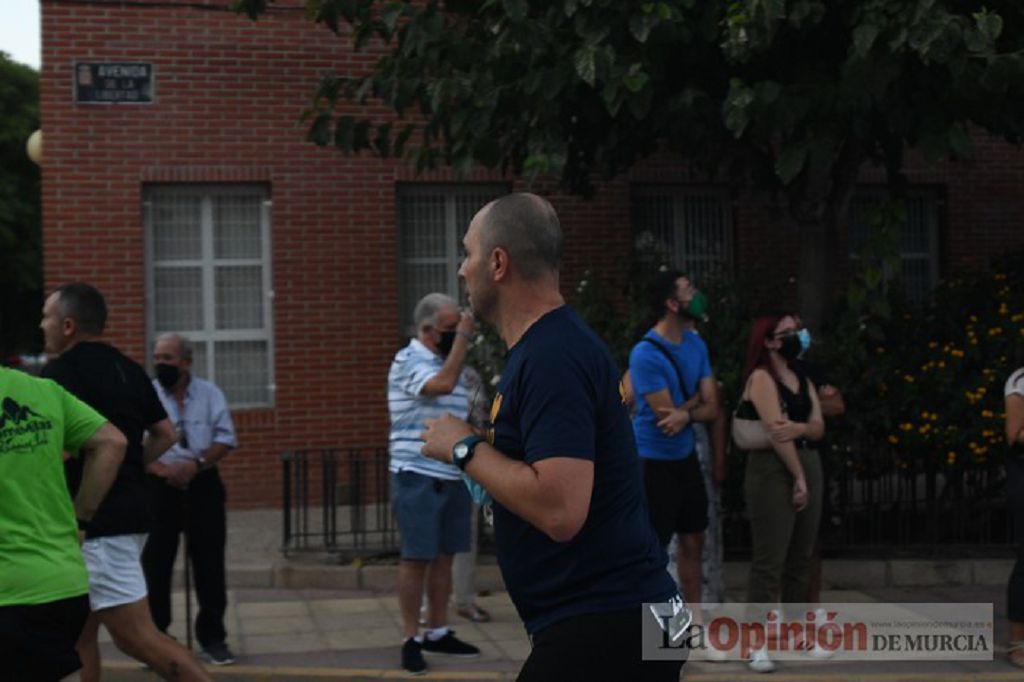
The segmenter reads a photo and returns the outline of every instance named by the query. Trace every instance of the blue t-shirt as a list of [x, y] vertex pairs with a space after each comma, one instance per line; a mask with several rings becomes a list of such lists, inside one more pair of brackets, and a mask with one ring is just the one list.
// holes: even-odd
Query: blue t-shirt
[[492, 405], [488, 440], [508, 457], [530, 463], [551, 457], [574, 457], [594, 462], [594, 483], [588, 515], [582, 528], [572, 540], [560, 544], [495, 501], [494, 516], [498, 559], [508, 591], [529, 633], [535, 633], [555, 622], [571, 616], [640, 607], [641, 603], [667, 600], [678, 592], [665, 569], [667, 556], [659, 544], [650, 522], [630, 421], [623, 401], [617, 368], [606, 346], [569, 307], [563, 305], [538, 319], [506, 354], [507, 363]]
[[647, 403], [645, 396], [667, 388], [671, 395], [672, 404], [678, 407], [697, 392], [701, 380], [712, 375], [707, 348], [703, 340], [695, 332], [684, 330], [681, 343], [675, 344], [663, 338], [652, 329], [644, 336], [658, 342], [672, 354], [681, 372], [686, 385], [685, 396], [679, 384], [678, 373], [664, 353], [650, 342], [642, 341], [636, 344], [631, 351], [629, 363], [631, 381], [633, 385], [637, 408], [633, 421], [639, 455], [646, 458], [665, 460], [683, 460], [694, 452], [695, 444], [693, 430], [689, 425], [674, 436], [666, 436], [657, 425], [659, 418]]

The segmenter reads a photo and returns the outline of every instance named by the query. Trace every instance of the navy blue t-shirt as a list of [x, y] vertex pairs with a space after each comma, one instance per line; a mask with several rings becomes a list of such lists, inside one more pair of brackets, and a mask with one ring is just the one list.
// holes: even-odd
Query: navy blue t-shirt
[[678, 592], [666, 569], [667, 556], [661, 548], [650, 523], [635, 444], [627, 409], [623, 402], [618, 370], [606, 346], [571, 309], [564, 305], [539, 318], [507, 353], [506, 364], [492, 407], [488, 439], [507, 457], [532, 463], [550, 457], [580, 458], [594, 461], [594, 483], [588, 515], [580, 532], [569, 542], [559, 543], [495, 502], [494, 515], [498, 559], [507, 588], [528, 632], [533, 634], [559, 620], [576, 615], [614, 611], [672, 598]]

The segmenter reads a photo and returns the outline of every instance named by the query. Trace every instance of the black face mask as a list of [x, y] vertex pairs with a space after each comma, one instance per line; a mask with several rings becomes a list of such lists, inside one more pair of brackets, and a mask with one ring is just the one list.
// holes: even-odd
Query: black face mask
[[798, 334], [791, 334], [784, 337], [781, 341], [781, 346], [777, 352], [788, 362], [792, 362], [799, 357], [802, 347]]
[[457, 330], [451, 330], [449, 331], [441, 331], [440, 334], [441, 337], [438, 343], [438, 351], [442, 356], [447, 357], [451, 350], [457, 334]]
[[169, 390], [177, 383], [181, 375], [180, 368], [176, 366], [162, 363], [157, 363], [155, 367], [157, 379], [164, 388]]

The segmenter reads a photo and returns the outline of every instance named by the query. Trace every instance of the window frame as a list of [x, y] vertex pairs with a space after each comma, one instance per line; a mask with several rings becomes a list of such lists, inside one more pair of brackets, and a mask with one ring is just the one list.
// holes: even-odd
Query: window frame
[[[400, 183], [396, 185], [396, 257], [397, 269], [399, 334], [407, 338], [414, 338], [417, 332], [411, 319], [406, 319], [406, 307], [411, 302], [408, 290], [409, 283], [406, 272], [406, 265], [444, 265], [447, 270], [445, 277], [446, 294], [459, 301], [463, 300], [464, 288], [457, 274], [464, 256], [459, 227], [456, 223], [458, 195], [471, 192], [490, 193], [496, 198], [508, 193], [510, 188], [507, 182], [484, 182], [457, 183]], [[445, 257], [427, 256], [406, 257], [403, 251], [403, 237], [405, 210], [403, 200], [416, 197], [442, 198], [444, 202], [445, 244]]]
[[[924, 199], [931, 219], [928, 228], [928, 251], [905, 251], [901, 242], [898, 253], [901, 269], [909, 261], [927, 261], [929, 280], [920, 300], [907, 296], [906, 300], [913, 305], [922, 305], [941, 280], [942, 268], [943, 211], [946, 201], [942, 186], [922, 185], [910, 187], [907, 191], [907, 200]], [[854, 202], [860, 200], [873, 200], [880, 203], [892, 197], [885, 187], [874, 185], [858, 185], [855, 189], [850, 201], [850, 209], [847, 214], [845, 236], [848, 261], [852, 266], [857, 264], [859, 257], [853, 246], [851, 235], [854, 223], [853, 206]], [[884, 274], [883, 286], [887, 289], [894, 276], [888, 269]]]
[[[273, 310], [274, 292], [273, 288], [271, 211], [273, 204], [269, 187], [263, 183], [235, 184], [211, 183], [151, 183], [143, 187], [143, 212], [145, 265], [145, 307], [147, 350], [147, 367], [151, 365], [151, 350], [158, 336], [167, 333], [180, 333], [196, 344], [203, 343], [206, 349], [204, 373], [196, 375], [214, 382], [222, 389], [232, 410], [272, 408], [276, 406], [275, 337]], [[200, 194], [200, 258], [156, 261], [153, 214], [154, 200], [159, 197], [192, 196]], [[177, 268], [200, 267], [203, 330], [178, 330], [156, 331], [155, 275], [159, 267]], [[263, 325], [259, 332], [254, 329], [216, 329], [216, 284], [215, 273], [218, 267], [261, 266], [261, 294]], [[267, 401], [244, 402], [232, 401], [217, 375], [216, 343], [233, 341], [259, 341], [267, 343]], [[259, 194], [260, 258], [217, 258], [215, 252], [214, 199], [219, 197]]]
[[[737, 240], [736, 233], [737, 227], [733, 203], [729, 189], [719, 185], [701, 185], [644, 183], [631, 186], [630, 209], [635, 251], [637, 240], [646, 232], [651, 232], [639, 226], [637, 213], [641, 199], [652, 197], [663, 197], [671, 199], [672, 212], [671, 221], [672, 242], [669, 257], [671, 266], [694, 278], [699, 287], [701, 279], [722, 274], [730, 277], [735, 273]], [[695, 198], [710, 199], [719, 202], [723, 219], [721, 233], [723, 260], [704, 253], [688, 257], [683, 255], [686, 241], [681, 216], [685, 218], [687, 209], [684, 203]]]

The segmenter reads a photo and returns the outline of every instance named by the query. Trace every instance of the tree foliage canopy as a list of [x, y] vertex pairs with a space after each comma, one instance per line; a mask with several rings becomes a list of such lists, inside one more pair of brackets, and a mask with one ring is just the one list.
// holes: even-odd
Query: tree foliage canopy
[[39, 128], [38, 73], [32, 68], [10, 60], [5, 53], [0, 52], [0, 118], [3, 122], [0, 132], [0, 293], [0, 353], [26, 349], [34, 342], [38, 317], [38, 295], [41, 285], [40, 195], [40, 176], [38, 167], [26, 156], [25, 145], [30, 133]]
[[[311, 139], [350, 151], [368, 149], [385, 156], [412, 154], [422, 169], [440, 165], [502, 167], [524, 175], [555, 174], [570, 191], [587, 191], [593, 177], [612, 177], [661, 147], [712, 171], [731, 171], [820, 200], [830, 172], [870, 158], [898, 171], [904, 148], [920, 148], [929, 158], [966, 157], [971, 153], [970, 123], [1018, 141], [1024, 128], [1024, 6], [1013, 0], [998, 0], [987, 5], [951, 0], [757, 0], [649, 2], [610, 0], [416, 0], [307, 0], [308, 15], [340, 34], [348, 23], [356, 50], [381, 40], [389, 47], [369, 74], [335, 74], [323, 80], [311, 117]], [[366, 104], [376, 97], [396, 114], [386, 121], [338, 105], [345, 101]], [[267, 9], [266, 0], [238, 0], [237, 7], [255, 17]]]
[[[306, 0], [307, 15], [340, 35], [350, 36], [357, 51], [382, 42], [387, 47], [368, 73], [331, 74], [322, 81], [308, 114], [310, 139], [351, 152], [370, 150], [382, 156], [410, 156], [421, 170], [447, 165], [464, 172], [475, 164], [510, 171], [528, 180], [551, 175], [569, 192], [588, 194], [597, 178], [612, 178], [659, 149], [673, 153], [707, 175], [781, 193], [801, 234], [800, 298], [807, 318], [820, 319], [828, 287], [831, 240], [843, 218], [860, 169], [868, 162], [883, 166], [895, 191], [901, 189], [904, 152], [913, 148], [930, 160], [970, 158], [973, 126], [1018, 143], [1024, 133], [1024, 7], [1018, 0], [994, 0], [985, 4], [956, 0], [699, 0]], [[255, 18], [267, 10], [268, 0], [236, 0], [236, 8]], [[358, 105], [383, 103], [394, 115], [379, 119]]]

